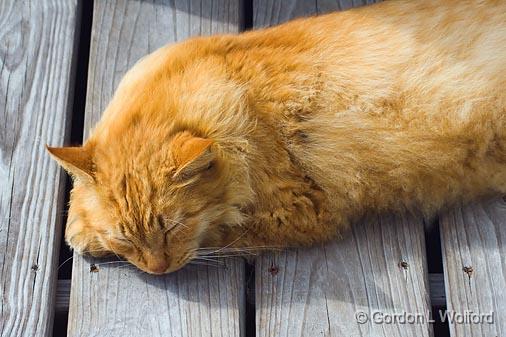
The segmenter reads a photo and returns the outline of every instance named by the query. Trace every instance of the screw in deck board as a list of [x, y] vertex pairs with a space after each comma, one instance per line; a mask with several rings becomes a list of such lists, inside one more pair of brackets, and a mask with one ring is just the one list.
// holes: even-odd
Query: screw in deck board
[[400, 261], [398, 265], [400, 269], [401, 267], [402, 269], [407, 270], [409, 266], [409, 264], [405, 261]]
[[474, 270], [472, 266], [465, 266], [464, 265], [463, 270], [467, 275], [468, 276], [469, 288], [472, 293], [471, 282], [471, 278], [473, 274]]
[[403, 270], [405, 278], [405, 281], [407, 281], [408, 277], [408, 271], [409, 265], [406, 261], [402, 260], [398, 263], [398, 267]]
[[268, 270], [271, 275], [273, 276], [277, 275], [279, 271], [279, 267], [274, 264], [274, 262], [271, 262], [271, 265]]

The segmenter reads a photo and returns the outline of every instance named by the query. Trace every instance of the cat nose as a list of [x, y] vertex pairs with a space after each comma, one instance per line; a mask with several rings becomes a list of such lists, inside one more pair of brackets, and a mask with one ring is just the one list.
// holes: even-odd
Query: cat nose
[[147, 269], [148, 269], [150, 273], [157, 274], [162, 274], [169, 268], [169, 264], [167, 261], [163, 260], [148, 260], [147, 263]]

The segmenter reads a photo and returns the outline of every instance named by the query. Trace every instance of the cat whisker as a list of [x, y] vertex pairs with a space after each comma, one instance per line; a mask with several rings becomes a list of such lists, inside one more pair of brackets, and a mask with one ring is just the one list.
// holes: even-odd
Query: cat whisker
[[117, 269], [128, 269], [136, 271], [140, 271], [141, 270], [134, 265], [130, 263], [127, 264], [124, 264], [117, 267]]
[[220, 252], [208, 251], [203, 251], [197, 252], [198, 256], [217, 257], [239, 256], [253, 255], [254, 256], [258, 255], [257, 251], [252, 250], [233, 249], [235, 250], [225, 250]]
[[202, 253], [206, 253], [209, 255], [214, 255], [221, 256], [218, 254], [225, 253], [242, 253], [254, 255], [258, 255], [258, 251], [263, 250], [270, 250], [281, 251], [283, 247], [275, 246], [252, 246], [250, 247], [240, 247], [234, 248], [236, 247], [225, 248], [219, 249], [221, 248], [214, 248], [209, 247], [196, 249], [200, 255]]
[[123, 260], [119, 260], [117, 261], [111, 261], [99, 263], [95, 263], [94, 265], [96, 266], [100, 266], [105, 265], [118, 263], [129, 264], [131, 263], [128, 261]]
[[258, 255], [252, 252], [243, 252], [237, 251], [239, 252], [226, 252], [214, 253], [214, 254], [210, 252], [211, 253], [199, 253], [198, 256], [203, 257], [212, 257], [216, 258], [234, 256], [254, 255]]
[[210, 263], [208, 262], [191, 261], [187, 264], [194, 265], [203, 265], [213, 267], [221, 267], [224, 265]]
[[194, 249], [195, 251], [206, 250], [215, 250], [221, 248], [219, 247], [202, 247]]
[[209, 255], [199, 255], [199, 257], [205, 257], [222, 258], [238, 257], [251, 256], [255, 256], [258, 254], [246, 253], [235, 253], [235, 254]]
[[119, 260], [123, 260], [121, 257], [114, 252], [113, 253], [118, 259]]
[[221, 251], [227, 248], [228, 248], [241, 239], [245, 235], [249, 232], [249, 229], [247, 229], [239, 236], [234, 240], [225, 246], [216, 250], [217, 251], [215, 251], [211, 253], [216, 253]]
[[188, 227], [187, 225], [183, 223], [172, 219], [167, 218], [164, 220], [169, 221], [173, 223], [177, 223], [175, 224], [182, 226], [184, 228], [189, 229], [189, 225]]
[[73, 256], [71, 256], [68, 258], [59, 265], [57, 269], [58, 270], [69, 261], [73, 259]]
[[220, 264], [224, 264], [224, 262], [213, 258], [197, 256], [192, 259], [192, 261], [207, 261], [214, 262]]
[[264, 250], [271, 251], [269, 250], [276, 251], [282, 251], [283, 249], [283, 247], [279, 246], [253, 246], [251, 247], [231, 248], [230, 251], [234, 251], [234, 249], [236, 249], [240, 251], [253, 252], [255, 252]]

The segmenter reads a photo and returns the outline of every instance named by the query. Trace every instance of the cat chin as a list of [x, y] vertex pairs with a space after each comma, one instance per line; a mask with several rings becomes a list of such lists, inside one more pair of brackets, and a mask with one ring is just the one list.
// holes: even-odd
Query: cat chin
[[187, 264], [176, 267], [171, 267], [168, 269], [164, 271], [160, 272], [158, 272], [146, 269], [141, 268], [137, 266], [136, 267], [141, 270], [151, 275], [158, 275], [158, 276], [167, 274], [175, 272], [183, 268], [183, 267]]

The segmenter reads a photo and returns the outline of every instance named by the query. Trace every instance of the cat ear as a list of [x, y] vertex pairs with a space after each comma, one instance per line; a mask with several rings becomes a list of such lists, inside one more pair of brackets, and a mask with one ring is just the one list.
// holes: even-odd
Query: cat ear
[[215, 157], [215, 154], [212, 150], [213, 141], [209, 139], [197, 137], [186, 131], [176, 134], [171, 143], [171, 154], [176, 167], [176, 171], [173, 176], [174, 179], [180, 180], [193, 175], [206, 169], [210, 168]]
[[75, 178], [80, 178], [93, 181], [93, 166], [91, 150], [87, 147], [50, 147], [46, 144], [46, 148], [53, 158], [70, 174]]

